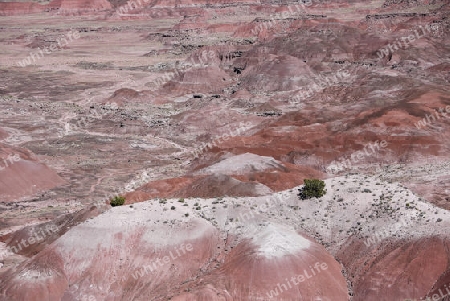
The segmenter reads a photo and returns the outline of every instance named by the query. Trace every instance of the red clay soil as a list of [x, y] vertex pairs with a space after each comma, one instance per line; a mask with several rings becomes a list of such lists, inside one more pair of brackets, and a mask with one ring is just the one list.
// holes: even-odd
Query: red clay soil
[[138, 202], [146, 201], [152, 198], [163, 198], [178, 197], [183, 198], [192, 197], [213, 198], [211, 197], [232, 196], [238, 197], [247, 196], [256, 196], [261, 195], [257, 188], [262, 184], [237, 176], [218, 175], [197, 176], [193, 176], [178, 178], [174, 178], [150, 182], [132, 192], [125, 194], [127, 204]]
[[0, 15], [21, 15], [30, 14], [48, 11], [70, 11], [74, 12], [86, 10], [92, 10], [90, 11], [98, 10], [111, 9], [112, 7], [110, 3], [106, 0], [54, 0], [48, 4], [44, 5], [39, 4], [35, 2], [0, 2]]
[[8, 138], [8, 133], [0, 128], [0, 139], [2, 140], [6, 138], [7, 136]]
[[[63, 236], [59, 241], [36, 256], [32, 260], [17, 267], [15, 273], [7, 272], [0, 284], [0, 300], [5, 301], [9, 299], [33, 301], [50, 300], [74, 301], [80, 296], [93, 296], [98, 300], [112, 300], [120, 296], [120, 300], [166, 300], [169, 296], [170, 300], [243, 300], [267, 299], [272, 290], [279, 291], [270, 300], [312, 300], [343, 301], [348, 299], [347, 284], [341, 273], [341, 266], [326, 251], [323, 247], [311, 241], [311, 245], [307, 248], [283, 257], [268, 258], [259, 254], [256, 246], [244, 239], [233, 247], [227, 245], [236, 238], [229, 237], [226, 242], [218, 239], [215, 230], [200, 219], [188, 221], [188, 227], [178, 228], [174, 234], [168, 225], [159, 225], [150, 239], [144, 234], [154, 227], [151, 222], [138, 227], [129, 225], [127, 230], [118, 232], [116, 227], [80, 226]], [[164, 263], [154, 265], [152, 270], [142, 271], [143, 266], [165, 257], [170, 256]], [[160, 245], [155, 235], [164, 237], [168, 244]], [[293, 282], [290, 278], [303, 275], [303, 280]], [[190, 251], [186, 252], [180, 251], [183, 243], [185, 250], [190, 243]], [[167, 237], [166, 231], [173, 233], [171, 238]], [[314, 274], [311, 270], [316, 266]], [[277, 287], [284, 288], [282, 292]]]
[[450, 299], [450, 273], [448, 272], [443, 275], [439, 279], [434, 285], [432, 290], [428, 293], [428, 295], [432, 300], [432, 296], [436, 294], [439, 296], [445, 296], [440, 300], [445, 301], [449, 301]]
[[[6, 301], [13, 300], [27, 300], [34, 301], [43, 300], [54, 301], [61, 300], [61, 297], [69, 283], [64, 272], [64, 262], [59, 254], [56, 254], [51, 250], [37, 254], [34, 258], [32, 262], [26, 262], [17, 267], [19, 271], [28, 271], [27, 276], [23, 277], [17, 276], [14, 272], [9, 271], [2, 275], [2, 278], [12, 285], [5, 284], [0, 290], [5, 293], [0, 296], [0, 300]], [[42, 277], [45, 273], [46, 277]]]
[[[15, 253], [29, 257], [37, 254], [50, 244], [66, 233], [70, 229], [83, 222], [98, 215], [106, 209], [106, 206], [96, 207], [98, 206], [93, 206], [90, 208], [86, 208], [74, 213], [61, 216], [53, 221], [33, 226], [27, 226], [16, 232], [0, 237], [0, 241], [4, 242], [9, 247], [13, 248]], [[30, 238], [35, 238], [30, 245]], [[26, 244], [20, 243], [25, 239]]]
[[[341, 249], [336, 258], [345, 266], [354, 290], [353, 301], [366, 300], [372, 301], [385, 300], [398, 300], [406, 298], [417, 299], [421, 298], [429, 293], [428, 289], [432, 286], [436, 289], [443, 288], [444, 278], [450, 267], [450, 245], [448, 240], [437, 237], [430, 237], [411, 241], [385, 241], [379, 249], [372, 250], [367, 248], [362, 240], [351, 240]], [[386, 281], [391, 285], [386, 287]]]
[[[312, 247], [305, 251], [298, 254], [279, 259], [267, 259], [256, 256], [254, 248], [250, 243], [240, 243], [226, 256], [222, 267], [192, 283], [181, 287], [188, 291], [172, 299], [178, 301], [192, 301], [197, 300], [201, 301], [218, 300], [289, 300], [347, 300], [347, 288], [340, 273], [341, 267], [321, 246], [314, 243]], [[328, 268], [314, 276], [311, 280], [302, 282], [296, 284], [292, 282], [292, 276], [304, 275], [309, 272], [312, 276], [311, 269], [316, 263], [326, 264]], [[279, 288], [284, 289], [281, 293]]]
[[45, 7], [46, 6], [31, 2], [0, 2], [0, 15], [19, 15], [35, 13], [41, 12], [45, 10]]
[[[151, 92], [128, 88], [105, 94], [102, 82], [93, 93], [123, 104], [139, 99], [151, 104], [167, 104], [168, 114], [155, 115], [155, 125], [144, 128], [148, 137], [135, 135], [125, 129], [108, 138], [108, 126], [87, 138], [70, 137], [79, 145], [86, 140], [118, 157], [138, 153], [136, 160], [151, 161], [144, 155], [153, 151], [160, 161], [173, 163], [181, 148], [191, 148], [223, 132], [224, 125], [250, 121], [254, 127], [202, 151], [181, 176], [174, 171], [174, 178], [150, 182], [126, 195], [127, 203], [142, 203], [112, 209], [80, 224], [84, 220], [99, 213], [95, 210], [74, 215], [60, 223], [62, 229], [47, 241], [22, 250], [23, 256], [37, 255], [1, 275], [0, 300], [55, 301], [73, 301], [92, 296], [97, 300], [267, 300], [267, 293], [319, 262], [326, 262], [329, 268], [311, 280], [285, 291], [272, 300], [315, 300], [334, 301], [349, 300], [346, 279], [354, 300], [396, 300], [407, 297], [417, 299], [444, 289], [450, 280], [450, 244], [447, 238], [431, 236], [409, 241], [390, 239], [383, 241], [378, 249], [369, 250], [361, 239], [351, 239], [337, 251], [336, 260], [321, 246], [312, 241], [309, 248], [276, 259], [260, 256], [257, 244], [227, 233], [231, 221], [228, 208], [239, 208], [245, 200], [240, 199], [221, 206], [197, 206], [186, 214], [186, 206], [166, 207], [158, 202], [141, 202], [152, 198], [189, 197], [254, 196], [291, 188], [302, 183], [305, 177], [325, 178], [324, 169], [334, 160], [346, 158], [369, 143], [386, 140], [387, 148], [362, 159], [359, 164], [374, 164], [419, 163], [425, 165], [429, 158], [448, 162], [450, 121], [442, 119], [420, 129], [415, 125], [427, 115], [450, 104], [448, 85], [448, 5], [420, 16], [401, 17], [397, 10], [421, 3], [428, 4], [445, 3], [441, 1], [388, 0], [381, 10], [366, 6], [358, 11], [365, 1], [340, 1], [322, 6], [324, 10], [335, 7], [347, 7], [342, 19], [360, 14], [358, 21], [346, 22], [317, 14], [272, 23], [270, 14], [284, 10], [270, 1], [248, 0], [247, 5], [231, 0], [158, 0], [132, 12], [150, 13], [153, 5], [162, 11], [168, 37], [153, 42], [145, 29], [131, 32], [162, 49], [150, 49], [153, 45], [135, 46], [144, 58], [132, 67], [156, 64], [158, 59], [175, 59], [178, 54], [198, 61], [204, 50], [214, 50], [215, 56], [208, 59], [206, 64], [183, 71], [175, 70], [171, 77]], [[55, 171], [40, 162], [30, 152], [1, 145], [1, 159], [17, 150], [22, 159], [0, 172], [0, 201], [22, 197], [53, 188], [64, 183]], [[69, 11], [89, 10], [95, 18], [95, 11], [113, 8], [107, 0], [57, 0], [46, 6], [28, 3], [0, 3], [0, 14], [9, 15], [37, 12], [52, 8]], [[270, 158], [276, 167], [257, 169], [239, 174], [195, 174], [227, 158], [247, 153]], [[448, 175], [408, 177], [415, 192], [431, 196], [430, 203], [439, 197], [441, 207], [448, 208], [447, 189]], [[415, 47], [408, 47], [380, 59], [376, 52], [421, 25], [432, 23], [440, 28], [415, 42]], [[99, 164], [86, 170], [75, 169], [86, 187], [80, 188], [93, 191], [103, 179], [95, 175], [99, 169], [110, 169], [111, 185], [128, 181], [127, 172], [100, 160]], [[174, 259], [152, 273], [133, 277], [142, 266], [163, 257], [181, 243], [192, 243], [195, 251]], [[299, 92], [312, 86], [320, 76], [334, 75], [339, 71], [349, 71], [350, 78], [300, 98], [296, 104], [289, 101]], [[164, 149], [146, 149], [140, 153], [129, 145], [143, 145], [127, 139], [142, 140], [149, 145], [156, 145], [148, 136], [164, 143]], [[30, 235], [31, 227], [1, 238], [10, 246]], [[118, 39], [127, 35], [127, 23], [104, 29]], [[219, 46], [202, 46], [210, 43], [229, 43], [232, 59], [225, 60]], [[266, 17], [240, 22], [240, 15], [266, 12]], [[128, 58], [121, 52], [110, 59], [121, 68]], [[209, 7], [216, 4], [218, 14], [229, 16], [227, 20], [214, 23], [214, 10]], [[78, 47], [89, 38], [94, 42], [99, 37], [85, 31]], [[33, 78], [32, 89], [40, 90], [35, 85], [46, 72], [41, 72]], [[273, 210], [270, 215], [290, 223], [279, 211]], [[217, 220], [205, 216], [210, 209], [217, 210]], [[12, 92], [31, 93], [24, 84]], [[153, 61], [143, 53], [164, 54]], [[33, 75], [32, 66], [16, 77]], [[69, 148], [66, 158], [82, 156]], [[46, 91], [35, 91], [41, 98], [52, 96]], [[111, 20], [121, 19], [111, 9], [108, 13]], [[112, 181], [113, 173], [122, 172], [120, 181]], [[85, 47], [76, 55], [92, 54]], [[43, 146], [35, 146], [32, 140], [28, 144], [46, 153]], [[61, 90], [68, 94], [70, 85], [66, 83]], [[224, 225], [225, 240], [217, 225]], [[142, 86], [149, 87], [151, 83], [142, 78]], [[79, 95], [91, 87], [82, 85]], [[83, 155], [81, 160], [89, 161], [91, 154]], [[46, 120], [56, 120], [61, 117], [57, 114]], [[128, 166], [131, 159], [116, 165]], [[203, 34], [212, 39], [196, 39]], [[203, 95], [191, 99], [186, 94]], [[125, 3], [114, 1], [114, 8]], [[226, 34], [233, 37], [233, 41], [226, 41]], [[11, 75], [18, 71], [7, 69]]]
[[61, 5], [60, 8], [63, 10], [89, 9], [96, 10], [107, 9], [111, 9], [112, 7], [109, 1], [105, 0], [57, 0], [49, 4], [49, 6], [53, 6], [57, 3]]
[[231, 79], [229, 75], [218, 67], [206, 67], [204, 68], [187, 70], [183, 75], [174, 75], [175, 78], [168, 83], [164, 85], [164, 89], [169, 89], [173, 95], [185, 95], [185, 94], [201, 92], [208, 93], [219, 93], [230, 84]]
[[284, 164], [287, 170], [286, 171], [274, 170], [269, 170], [262, 172], [257, 172], [244, 175], [233, 175], [233, 177], [239, 180], [246, 182], [255, 182], [260, 183], [269, 187], [274, 191], [279, 191], [289, 189], [303, 184], [303, 180], [313, 178], [322, 179], [326, 176], [324, 174], [312, 168], [304, 166], [298, 166], [285, 162]]
[[132, 89], [126, 88], [121, 88], [123, 89], [116, 90], [113, 94], [109, 99], [110, 102], [114, 102], [118, 104], [121, 104], [129, 102], [137, 98], [140, 94], [136, 91]]
[[127, 204], [145, 201], [149, 199], [158, 197], [163, 198], [167, 198], [176, 196], [178, 191], [183, 189], [188, 186], [194, 181], [204, 177], [182, 177], [180, 178], [173, 178], [161, 180], [153, 181], [146, 184], [140, 187], [134, 191], [129, 193], [125, 194]]
[[[3, 169], [0, 170], [0, 201], [9, 202], [17, 198], [32, 195], [40, 191], [42, 191], [56, 187], [65, 183], [65, 181], [53, 170], [44, 164], [39, 162], [32, 153], [26, 150], [17, 148], [9, 147], [3, 144], [0, 144], [0, 158]], [[21, 158], [18, 161], [11, 159], [13, 155], [17, 155]]]
[[179, 190], [176, 194], [177, 197], [199, 197], [206, 198], [226, 196], [244, 197], [245, 196], [256, 196], [263, 195], [271, 190], [265, 188], [265, 193], [259, 190], [257, 186], [262, 186], [260, 183], [240, 181], [233, 177], [221, 174], [215, 174], [213, 175], [209, 175], [192, 182], [189, 186]]
[[[302, 163], [319, 169], [334, 160], [362, 149], [365, 144], [384, 140], [388, 142], [387, 151], [387, 156], [383, 156], [386, 163], [392, 158], [414, 159], [414, 157], [431, 156], [445, 156], [447, 145], [443, 142], [448, 140], [448, 134], [444, 132], [437, 136], [424, 134], [417, 130], [414, 124], [433, 109], [445, 107], [447, 101], [438, 94], [429, 92], [426, 96], [427, 104], [419, 104], [423, 96], [393, 106], [388, 109], [375, 109], [348, 117], [348, 121], [345, 132], [336, 132], [329, 128], [334, 119], [341, 118], [341, 116], [332, 116], [328, 109], [324, 109], [319, 115], [307, 112], [293, 112], [284, 115], [270, 125], [251, 136], [245, 137], [234, 137], [210, 150], [214, 152], [225, 151], [239, 154], [248, 152], [263, 156], [270, 156], [278, 160], [285, 161], [298, 164], [295, 155], [297, 154], [306, 161]], [[313, 156], [325, 160], [320, 162], [313, 160], [308, 161], [304, 159]], [[410, 135], [392, 135], [391, 133], [411, 133]], [[369, 161], [375, 159], [370, 156], [364, 159]], [[389, 125], [390, 133], [385, 131]], [[363, 123], [366, 127], [360, 128]], [[443, 125], [449, 124], [444, 121]]]

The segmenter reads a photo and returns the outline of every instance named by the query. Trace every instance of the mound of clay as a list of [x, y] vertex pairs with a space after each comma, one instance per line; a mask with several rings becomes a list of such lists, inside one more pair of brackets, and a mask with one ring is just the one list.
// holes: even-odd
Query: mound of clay
[[[275, 224], [260, 225], [250, 221], [248, 231], [225, 236], [223, 229], [217, 229], [208, 221], [200, 217], [199, 211], [193, 208], [181, 206], [174, 199], [167, 204], [149, 202], [136, 204], [131, 208], [126, 206], [113, 209], [72, 229], [29, 262], [21, 265], [4, 276], [0, 289], [3, 293], [0, 300], [5, 301], [13, 297], [28, 301], [55, 300], [75, 300], [92, 296], [97, 300], [105, 300], [119, 296], [128, 300], [170, 299], [175, 300], [237, 300], [248, 301], [257, 299], [286, 300], [310, 300], [315, 299], [341, 301], [347, 300], [347, 285], [340, 271], [341, 267], [325, 249], [305, 236], [297, 233], [292, 227]], [[161, 212], [161, 206], [174, 206], [178, 209]], [[282, 247], [277, 250], [274, 245]]]
[[186, 197], [204, 197], [229, 196], [255, 196], [264, 195], [270, 193], [271, 189], [266, 186], [259, 183], [243, 182], [229, 176], [221, 174], [213, 174], [195, 181], [185, 188], [178, 191], [177, 194]]
[[8, 147], [0, 143], [0, 201], [8, 202], [17, 198], [31, 195], [61, 185], [65, 182], [56, 172], [44, 164], [37, 161], [31, 153], [22, 149]]
[[226, 174], [245, 174], [250, 172], [254, 172], [263, 171], [267, 169], [278, 169], [283, 170], [284, 168], [280, 161], [279, 163], [271, 157], [265, 156], [260, 156], [250, 153], [242, 154], [225, 158], [220, 161], [216, 163], [211, 163], [208, 167], [203, 169], [196, 172], [196, 174], [213, 174], [217, 173]]

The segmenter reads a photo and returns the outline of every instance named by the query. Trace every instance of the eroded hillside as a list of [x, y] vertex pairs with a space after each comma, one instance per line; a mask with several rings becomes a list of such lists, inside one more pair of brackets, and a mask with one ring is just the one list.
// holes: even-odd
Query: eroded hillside
[[[444, 1], [285, 1], [281, 4], [267, 1], [137, 1], [132, 5], [124, 1], [57, 1], [43, 2], [0, 2], [0, 114], [0, 300], [391, 300], [420, 299], [437, 294], [441, 300], [450, 300], [449, 243], [449, 198], [450, 184], [448, 128], [450, 124], [449, 4]], [[306, 178], [326, 179], [327, 194], [320, 199], [299, 200], [297, 190]], [[111, 209], [107, 201], [118, 193], [126, 196], [126, 205]]]

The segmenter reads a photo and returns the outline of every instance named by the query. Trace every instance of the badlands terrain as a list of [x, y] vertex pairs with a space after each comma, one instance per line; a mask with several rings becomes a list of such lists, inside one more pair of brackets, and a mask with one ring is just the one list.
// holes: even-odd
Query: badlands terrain
[[[450, 4], [448, 0], [135, 0], [102, 0], [0, 1], [0, 300], [4, 301], [235, 300], [381, 301], [450, 300]], [[297, 194], [305, 179], [324, 179], [327, 192], [323, 197], [300, 200]], [[108, 200], [117, 195], [126, 196], [125, 205], [111, 208]]]

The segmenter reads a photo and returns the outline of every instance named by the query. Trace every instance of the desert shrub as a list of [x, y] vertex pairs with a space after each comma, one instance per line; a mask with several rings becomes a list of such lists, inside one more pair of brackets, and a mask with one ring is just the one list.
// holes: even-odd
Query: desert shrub
[[117, 206], [122, 206], [125, 202], [125, 197], [121, 196], [116, 196], [110, 200], [110, 205], [114, 207]]
[[326, 194], [325, 183], [324, 181], [316, 179], [305, 179], [304, 181], [304, 185], [303, 187], [299, 189], [299, 195], [298, 193], [299, 198], [303, 200], [315, 197], [319, 198]]

